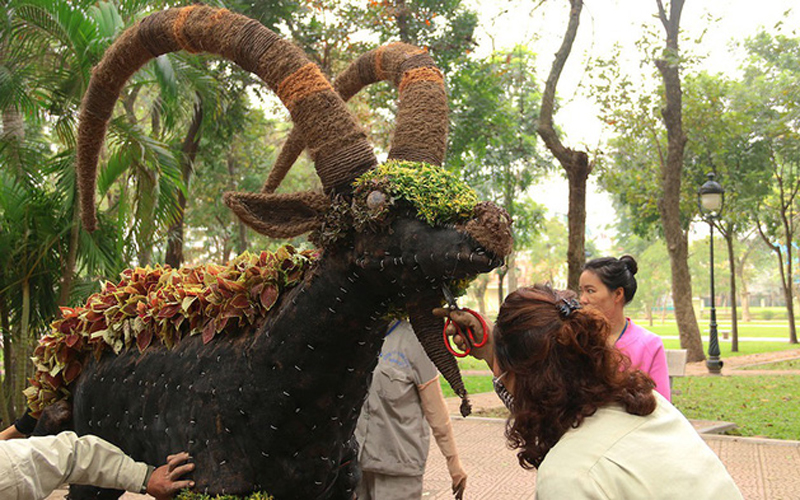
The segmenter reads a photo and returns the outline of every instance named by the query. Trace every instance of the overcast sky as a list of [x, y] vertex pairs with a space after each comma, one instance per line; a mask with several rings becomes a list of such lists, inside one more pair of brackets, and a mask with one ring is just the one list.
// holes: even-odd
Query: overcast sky
[[[571, 147], [597, 148], [608, 135], [597, 118], [598, 109], [592, 100], [583, 94], [581, 83], [586, 87], [585, 63], [591, 59], [607, 55], [615, 43], [623, 49], [622, 64], [634, 80], [640, 74], [648, 78], [652, 68], [639, 68], [639, 55], [634, 44], [642, 35], [642, 26], [646, 24], [657, 30], [663, 41], [663, 28], [656, 17], [657, 5], [655, 0], [585, 0], [580, 27], [572, 52], [559, 82], [558, 95], [563, 106], [554, 117], [556, 124], [566, 132], [565, 144]], [[779, 23], [784, 34], [797, 36], [800, 28], [800, 2], [796, 0], [686, 0], [681, 19], [682, 34], [679, 45], [705, 57], [702, 64], [705, 69], [734, 76], [742, 59], [742, 51], [735, 48], [735, 43], [755, 34], [762, 27], [774, 33]], [[478, 31], [479, 52], [485, 54], [523, 44], [535, 52], [538, 59], [538, 77], [543, 88], [555, 52], [561, 44], [567, 20], [569, 0], [548, 0], [534, 10], [539, 0], [466, 0], [480, 15], [481, 25]], [[607, 196], [593, 189], [587, 196], [587, 229], [604, 250], [613, 236], [605, 228], [612, 210]], [[535, 197], [556, 213], [567, 214], [567, 181], [557, 178], [535, 188]], [[702, 44], [692, 43], [703, 34]]]

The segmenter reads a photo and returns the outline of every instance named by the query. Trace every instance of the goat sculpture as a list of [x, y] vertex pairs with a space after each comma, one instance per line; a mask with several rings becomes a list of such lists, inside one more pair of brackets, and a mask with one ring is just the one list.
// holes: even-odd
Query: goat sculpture
[[[123, 85], [146, 61], [165, 53], [179, 50], [215, 52], [260, 76], [290, 110], [296, 129], [281, 161], [286, 169], [307, 144], [325, 193], [273, 194], [282, 175], [277, 167], [262, 193], [225, 193], [225, 201], [249, 226], [272, 237], [292, 237], [309, 231], [320, 246], [319, 257], [308, 263], [279, 296], [271, 296], [269, 312], [242, 327], [229, 322], [224, 335], [195, 335], [203, 327], [184, 322], [172, 347], [148, 342], [139, 348], [99, 349], [82, 360], [81, 372], [70, 384], [73, 427], [81, 434], [92, 433], [108, 439], [137, 459], [157, 464], [169, 453], [188, 448], [198, 465], [194, 477], [197, 491], [243, 495], [262, 490], [279, 500], [350, 499], [359, 476], [353, 432], [391, 312], [407, 314], [424, 348], [464, 401], [461, 412], [467, 412], [466, 394], [454, 361], [441, 342], [442, 321], [430, 312], [442, 303], [441, 287], [498, 267], [511, 248], [510, 218], [503, 210], [490, 203], [470, 202], [466, 208], [446, 198], [458, 182], [441, 169], [447, 135], [447, 104], [442, 76], [426, 52], [396, 43], [361, 56], [332, 86], [299, 49], [251, 19], [220, 9], [198, 5], [154, 13], [120, 35], [94, 71], [80, 114], [78, 164], [83, 223], [88, 230], [95, 228], [94, 193], [98, 155], [112, 111]], [[400, 90], [397, 123], [387, 164], [378, 168], [374, 153], [343, 101], [368, 84], [390, 78]], [[120, 493], [72, 486], [70, 498], [116, 498]], [[43, 376], [28, 396], [34, 410], [42, 410], [42, 394], [54, 395]], [[72, 332], [58, 331], [49, 338], [73, 338]], [[55, 408], [53, 404], [42, 411], [44, 418]], [[41, 345], [37, 356], [52, 347]]]

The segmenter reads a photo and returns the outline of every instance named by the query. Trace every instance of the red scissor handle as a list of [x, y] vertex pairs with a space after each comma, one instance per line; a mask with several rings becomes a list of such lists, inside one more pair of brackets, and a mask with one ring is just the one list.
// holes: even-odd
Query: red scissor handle
[[[480, 341], [476, 341], [473, 332], [470, 328], [466, 327], [462, 330], [459, 324], [453, 321], [449, 318], [446, 319], [443, 331], [443, 340], [448, 351], [455, 356], [461, 358], [465, 357], [471, 353], [473, 347], [479, 348], [485, 345], [488, 340], [487, 326], [485, 321], [480, 314], [470, 309], [465, 308], [461, 310], [473, 315], [480, 322], [482, 329], [482, 336]], [[450, 324], [454, 325], [456, 330], [456, 334], [462, 337], [465, 341], [466, 349], [462, 352], [455, 350], [447, 333], [447, 329]]]

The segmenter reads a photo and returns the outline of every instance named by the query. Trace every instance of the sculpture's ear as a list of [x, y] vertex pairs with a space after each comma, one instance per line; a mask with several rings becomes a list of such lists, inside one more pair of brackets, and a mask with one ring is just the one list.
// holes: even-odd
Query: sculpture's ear
[[226, 192], [223, 198], [227, 206], [232, 209], [241, 220], [258, 232], [273, 238], [291, 238], [315, 229], [321, 224], [321, 216], [330, 208], [330, 198], [322, 193], [316, 192], [306, 192], [283, 194], [273, 194], [242, 192]]

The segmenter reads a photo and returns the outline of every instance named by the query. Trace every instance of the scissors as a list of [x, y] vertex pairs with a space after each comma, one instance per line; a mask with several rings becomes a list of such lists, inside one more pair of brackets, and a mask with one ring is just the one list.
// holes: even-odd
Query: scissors
[[[485, 321], [480, 314], [470, 309], [458, 307], [454, 296], [447, 286], [443, 283], [442, 288], [445, 299], [451, 309], [463, 311], [470, 314], [480, 322], [483, 333], [480, 341], [476, 341], [474, 334], [471, 328], [466, 326], [462, 329], [460, 325], [449, 318], [446, 319], [443, 331], [443, 340], [448, 351], [455, 356], [461, 358], [465, 357], [470, 354], [473, 348], [478, 348], [483, 346], [488, 342], [487, 326]], [[457, 335], [463, 339], [466, 347], [463, 352], [457, 351], [453, 346], [447, 332], [448, 328], [451, 323], [454, 325]]]

